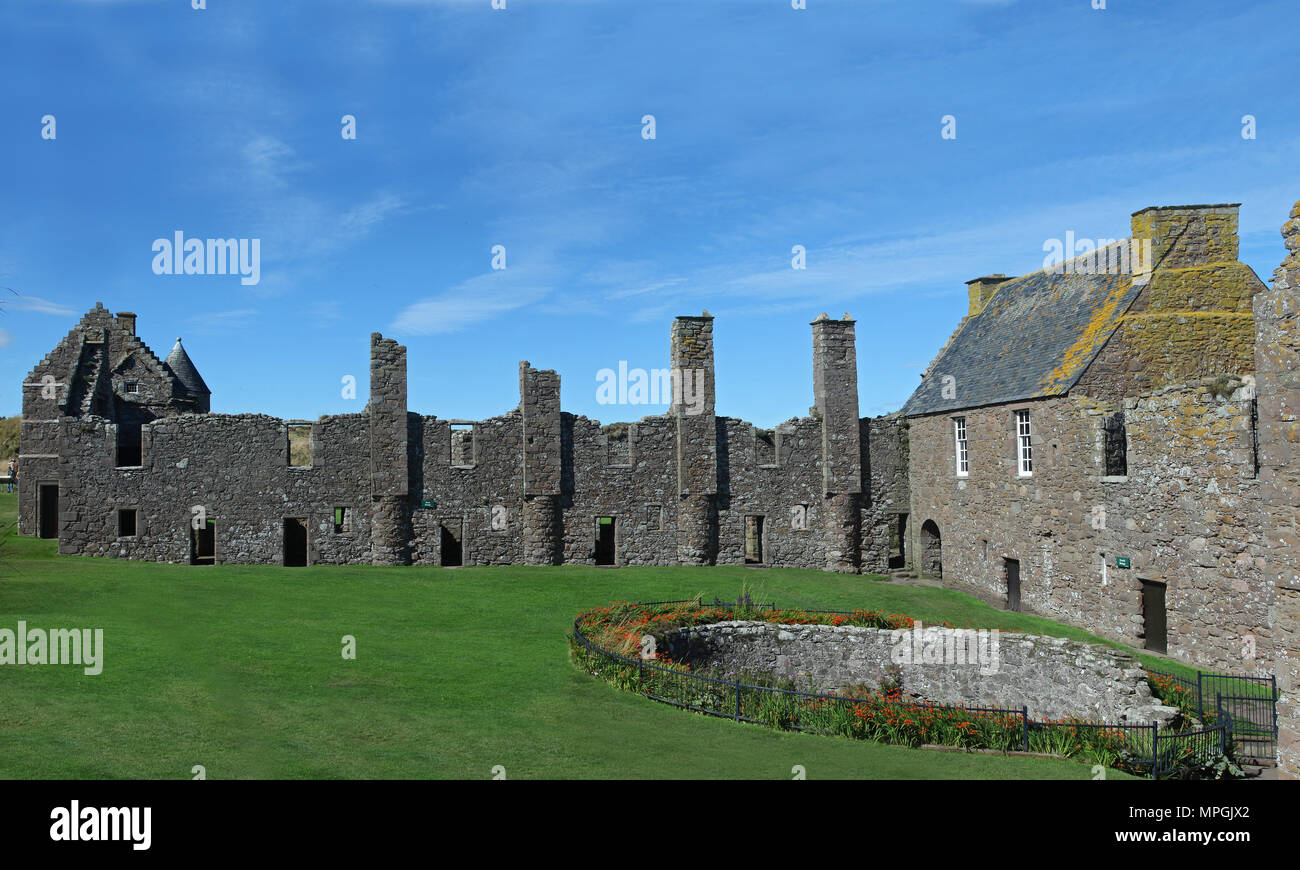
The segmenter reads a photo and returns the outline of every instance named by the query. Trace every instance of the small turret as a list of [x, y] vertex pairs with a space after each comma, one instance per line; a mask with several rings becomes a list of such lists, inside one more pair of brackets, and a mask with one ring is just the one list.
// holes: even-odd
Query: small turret
[[177, 336], [176, 343], [164, 361], [167, 366], [176, 377], [194, 397], [196, 401], [196, 410], [200, 413], [209, 413], [211, 392], [194, 365], [183, 346], [181, 338]]

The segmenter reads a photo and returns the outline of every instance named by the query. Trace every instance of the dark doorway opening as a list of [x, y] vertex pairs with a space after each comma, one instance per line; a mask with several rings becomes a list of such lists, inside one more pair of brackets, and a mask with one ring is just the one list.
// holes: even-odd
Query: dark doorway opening
[[59, 489], [58, 484], [41, 484], [38, 491], [38, 514], [39, 538], [57, 539], [59, 530], [59, 507], [58, 503]]
[[201, 528], [194, 528], [192, 524], [190, 532], [191, 544], [190, 565], [215, 565], [215, 521], [207, 520]]
[[1006, 606], [1008, 611], [1021, 612], [1020, 564], [1019, 560], [1005, 559], [1006, 589], [1007, 602]]
[[745, 516], [745, 564], [763, 564], [764, 558], [763, 524], [764, 516]]
[[284, 518], [284, 559], [283, 563], [285, 567], [302, 567], [308, 565], [308, 545], [307, 524], [305, 518]]
[[1163, 653], [1167, 651], [1166, 584], [1142, 579], [1142, 605], [1145, 643], [1143, 648]]
[[612, 517], [596, 517], [596, 534], [595, 561], [597, 565], [616, 565], [616, 548], [615, 541], [616, 519]]
[[898, 514], [890, 525], [890, 548], [888, 565], [889, 569], [900, 569], [906, 567], [906, 552], [907, 514]]
[[440, 524], [440, 565], [444, 567], [458, 567], [463, 565], [463, 520], [459, 521], [450, 521]]
[[929, 576], [942, 578], [942, 550], [940, 530], [934, 520], [926, 520], [921, 529], [921, 574]]

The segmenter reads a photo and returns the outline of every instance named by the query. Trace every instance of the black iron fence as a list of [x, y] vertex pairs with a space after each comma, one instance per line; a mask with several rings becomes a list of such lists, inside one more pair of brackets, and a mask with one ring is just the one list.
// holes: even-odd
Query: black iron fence
[[1149, 667], [1147, 672], [1178, 686], [1187, 702], [1186, 706], [1204, 723], [1226, 723], [1230, 729], [1237, 753], [1245, 759], [1272, 760], [1276, 754], [1278, 732], [1276, 707], [1278, 696], [1275, 676], [1243, 676], [1198, 672], [1195, 680]]
[[[1155, 779], [1193, 777], [1204, 767], [1222, 760], [1234, 739], [1235, 727], [1250, 735], [1258, 719], [1258, 695], [1216, 695], [1214, 720], [1195, 730], [1161, 730], [1157, 724], [1111, 724], [1074, 721], [1056, 722], [1031, 719], [1026, 707], [1015, 708], [954, 706], [907, 700], [906, 710], [958, 716], [965, 722], [994, 722], [997, 727], [982, 732], [993, 737], [992, 749], [1030, 753], [1032, 748], [1050, 755], [1055, 747], [1091, 745], [1094, 759], [1106, 758], [1108, 765]], [[737, 721], [821, 734], [844, 734], [826, 725], [841, 712], [880, 703], [879, 699], [851, 697], [760, 685], [697, 673], [656, 663], [655, 659], [633, 658], [600, 647], [584, 634], [581, 615], [573, 625], [573, 642], [586, 653], [588, 667], [620, 688], [683, 709]], [[1197, 684], [1172, 674], [1159, 672], [1191, 690], [1199, 685], [1198, 700], [1210, 678], [1251, 682], [1257, 679], [1204, 674]], [[710, 604], [698, 599], [637, 603], [628, 606], [695, 604], [707, 607], [732, 608], [737, 604], [715, 599]], [[762, 610], [775, 610], [774, 604], [755, 604], [742, 598], [741, 605]], [[847, 611], [803, 610], [808, 613], [843, 613]], [[1276, 737], [1275, 713], [1272, 734]]]

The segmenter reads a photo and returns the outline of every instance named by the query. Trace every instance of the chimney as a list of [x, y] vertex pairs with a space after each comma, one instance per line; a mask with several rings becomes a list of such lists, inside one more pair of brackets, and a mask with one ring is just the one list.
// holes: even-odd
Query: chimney
[[1239, 204], [1216, 204], [1160, 207], [1150, 207], [1133, 213], [1131, 223], [1132, 238], [1151, 240], [1152, 265], [1156, 268], [1167, 269], [1237, 261], [1239, 252], [1238, 221]]
[[118, 312], [116, 316], [116, 320], [119, 327], [130, 335], [136, 335], [136, 321], [137, 315], [132, 312]]
[[966, 282], [969, 294], [969, 309], [968, 316], [974, 316], [982, 312], [999, 285], [1014, 278], [1000, 273], [985, 276]]

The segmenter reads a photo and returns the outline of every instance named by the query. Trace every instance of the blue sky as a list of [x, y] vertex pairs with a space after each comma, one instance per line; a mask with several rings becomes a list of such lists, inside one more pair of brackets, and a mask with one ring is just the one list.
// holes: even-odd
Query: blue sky
[[[1101, 11], [1088, 0], [812, 0], [799, 12], [786, 0], [512, 0], [499, 12], [487, 0], [378, 2], [212, 0], [199, 12], [186, 0], [8, 0], [0, 33], [1, 112], [0, 283], [15, 288], [0, 320], [0, 415], [20, 411], [19, 381], [93, 303], [138, 313], [140, 335], [162, 356], [179, 334], [213, 392], [213, 410], [304, 418], [362, 410], [366, 397], [368, 333], [378, 330], [408, 345], [410, 409], [447, 418], [487, 418], [517, 404], [517, 361], [561, 372], [564, 409], [608, 421], [634, 419], [663, 407], [597, 405], [599, 369], [666, 367], [671, 317], [709, 309], [715, 320], [718, 412], [768, 426], [805, 413], [812, 400], [810, 321], [820, 312], [857, 317], [861, 413], [896, 411], [967, 309], [965, 280], [993, 272], [1021, 274], [1041, 267], [1047, 238], [1125, 238], [1131, 212], [1150, 205], [1241, 202], [1242, 258], [1267, 280], [1284, 254], [1278, 230], [1300, 193], [1300, 117], [1294, 80], [1299, 3], [1109, 0]], [[261, 282], [244, 287], [237, 276], [154, 275], [152, 243], [175, 234], [261, 240]], [[357, 139], [340, 136], [342, 115], [356, 116]], [[792, 246], [807, 248], [807, 269], [791, 269]], [[506, 270], [491, 269], [493, 245], [506, 247]], [[358, 378], [357, 399], [341, 397], [343, 376]], [[42, 139], [42, 116], [55, 115], [56, 139]], [[956, 139], [941, 137], [943, 115], [956, 116]], [[1256, 116], [1257, 139], [1242, 139], [1245, 114]], [[656, 139], [642, 138], [644, 115], [655, 115]]]

